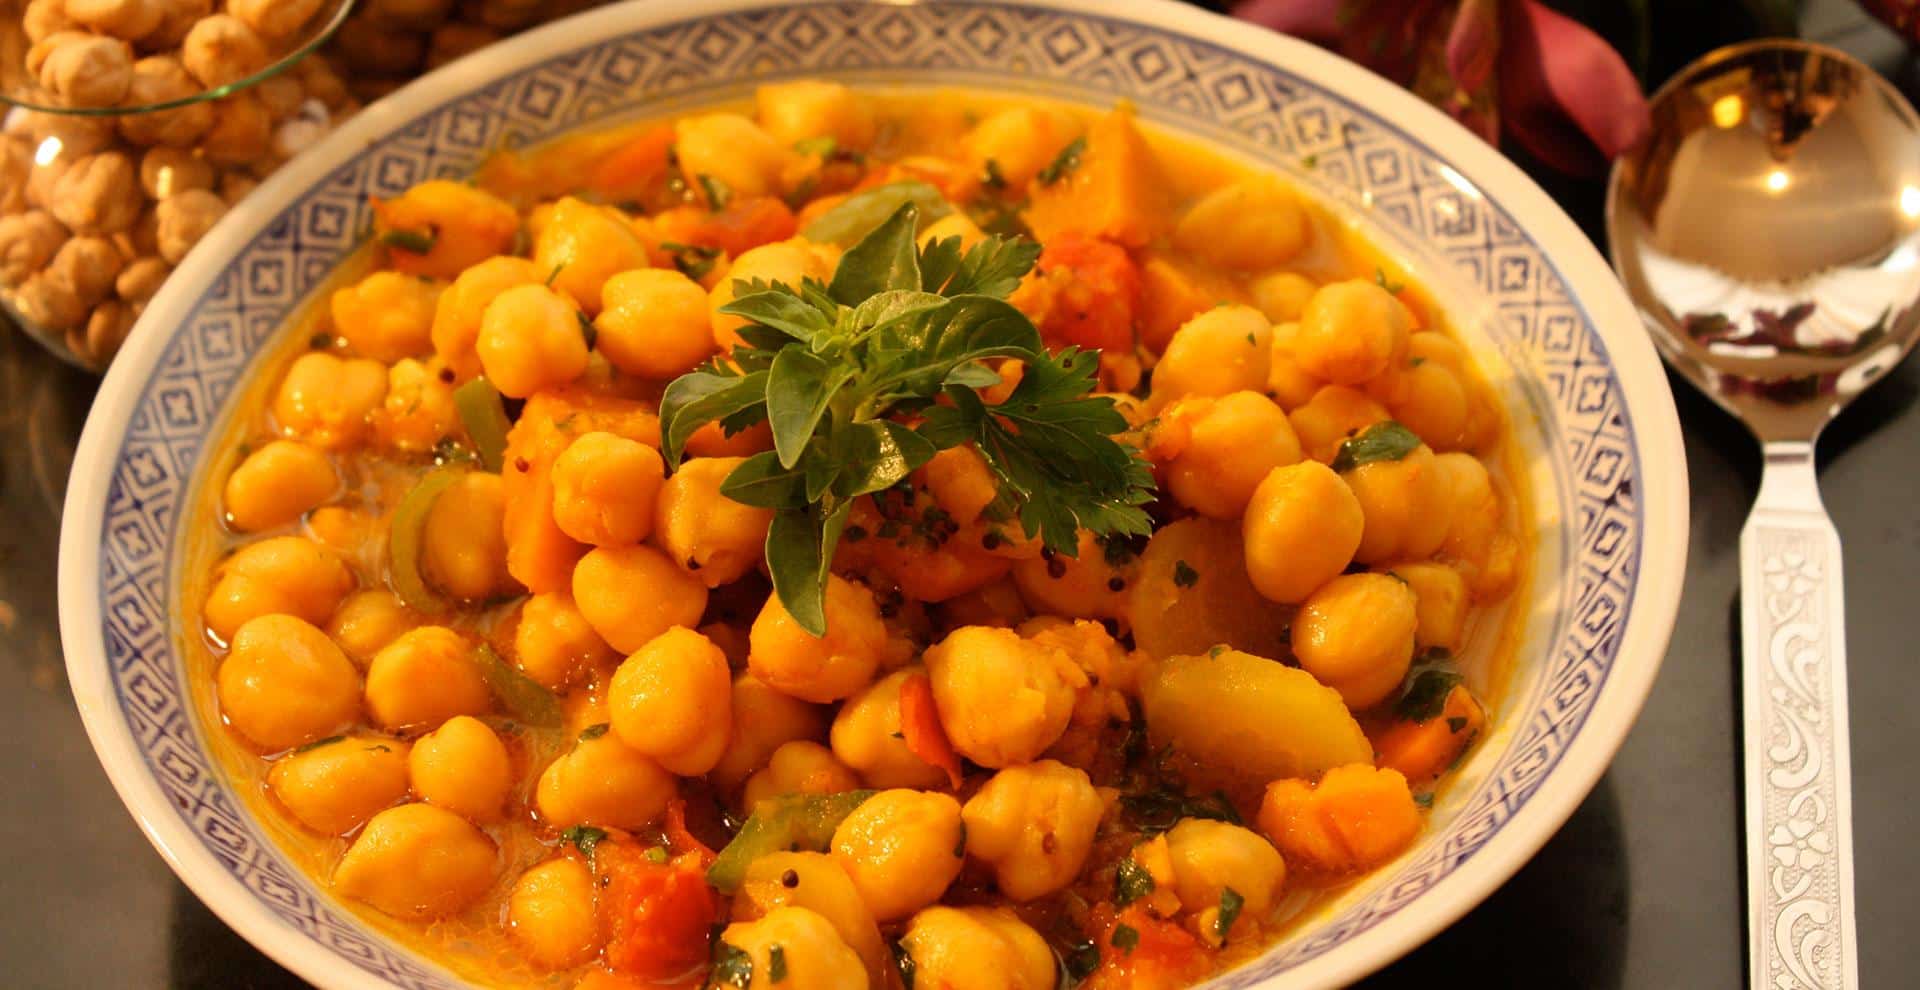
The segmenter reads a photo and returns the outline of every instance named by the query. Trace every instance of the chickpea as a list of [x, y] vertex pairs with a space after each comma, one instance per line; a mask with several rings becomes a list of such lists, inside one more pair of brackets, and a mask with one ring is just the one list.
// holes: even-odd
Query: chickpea
[[258, 98], [267, 111], [269, 117], [276, 122], [286, 121], [297, 113], [305, 99], [303, 88], [296, 76], [281, 74], [261, 80], [252, 86], [251, 90]]
[[591, 871], [577, 860], [556, 856], [527, 870], [516, 882], [507, 905], [507, 927], [516, 945], [538, 966], [548, 969], [566, 969], [585, 963], [597, 954], [605, 938], [595, 906], [595, 882]]
[[345, 562], [334, 552], [298, 535], [264, 539], [240, 548], [216, 569], [214, 586], [203, 609], [208, 628], [223, 640], [230, 640], [241, 625], [254, 617], [283, 612], [316, 625], [325, 622], [356, 582]]
[[492, 708], [492, 693], [472, 657], [473, 645], [457, 631], [441, 626], [424, 626], [406, 631], [374, 655], [367, 672], [365, 694], [368, 710], [380, 726], [395, 731], [418, 727], [436, 727], [455, 716], [485, 714]]
[[0, 217], [0, 284], [18, 286], [45, 267], [68, 238], [68, 232], [51, 214], [40, 210], [31, 210], [23, 213]]
[[1061, 737], [1071, 716], [1077, 688], [1085, 685], [1085, 675], [1061, 652], [1023, 640], [1011, 630], [982, 627], [962, 627], [925, 651], [925, 661], [939, 715], [956, 752], [983, 766], [1001, 768], [1031, 761]]
[[1371, 564], [1397, 559], [1420, 560], [1432, 555], [1444, 543], [1453, 515], [1453, 492], [1446, 469], [1439, 467], [1431, 450], [1422, 444], [1402, 459], [1369, 462], [1344, 473], [1343, 477], [1360, 505], [1365, 519], [1364, 533], [1354, 559]]
[[1293, 349], [1293, 342], [1298, 332], [1298, 322], [1288, 322], [1275, 326], [1272, 332], [1267, 383], [1268, 392], [1282, 408], [1292, 412], [1308, 404], [1326, 384], [1301, 370]]
[[37, 43], [58, 32], [75, 30], [81, 26], [66, 13], [64, 0], [30, 0], [21, 15], [23, 27], [29, 41]]
[[664, 461], [656, 450], [637, 441], [611, 433], [595, 431], [576, 437], [556, 460], [551, 470], [554, 520], [563, 533], [581, 542], [597, 546], [623, 546], [638, 543], [652, 533], [655, 523], [656, 505], [664, 479]]
[[1454, 372], [1435, 362], [1422, 361], [1407, 367], [1393, 369], [1369, 383], [1368, 391], [1384, 404], [1394, 419], [1412, 430], [1436, 450], [1460, 450], [1466, 445], [1471, 408], [1467, 392], [1462, 381]]
[[511, 759], [504, 744], [488, 725], [468, 715], [455, 716], [416, 741], [407, 762], [412, 791], [422, 801], [449, 810], [479, 824], [499, 818], [514, 780]]
[[187, 33], [182, 43], [181, 60], [191, 74], [206, 88], [223, 87], [248, 77], [265, 68], [269, 61], [267, 46], [258, 33], [240, 18], [227, 14], [217, 14], [199, 20]]
[[[395, 248], [387, 252], [389, 263], [404, 273], [447, 279], [498, 255], [509, 255], [521, 227], [520, 216], [513, 206], [488, 192], [460, 181], [439, 179], [416, 184], [396, 199], [374, 203], [380, 233], [400, 230], [427, 237], [432, 245], [424, 254]], [[544, 280], [552, 270], [550, 266], [540, 270], [534, 281]], [[342, 48], [349, 48], [343, 35], [338, 41]]]
[[844, 148], [861, 151], [871, 146], [877, 131], [876, 111], [871, 98], [840, 83], [810, 79], [760, 85], [755, 93], [759, 124], [774, 141], [789, 146], [809, 138], [828, 137]]
[[337, 609], [326, 627], [327, 633], [356, 666], [364, 670], [380, 650], [406, 632], [421, 624], [420, 617], [390, 592], [383, 590], [368, 590], [355, 593], [346, 599]]
[[387, 534], [365, 510], [334, 506], [321, 506], [308, 514], [306, 528], [311, 537], [325, 547], [336, 552], [359, 560], [367, 566], [372, 566], [367, 553], [377, 540], [380, 549], [383, 553], [387, 542]]
[[1276, 779], [1268, 786], [1257, 818], [1261, 830], [1274, 842], [1289, 863], [1305, 872], [1333, 878], [1376, 867], [1411, 845], [1423, 822], [1405, 777], [1397, 770], [1358, 763], [1331, 768], [1314, 784], [1295, 778]]
[[63, 0], [63, 11], [66, 17], [97, 32], [131, 42], [140, 39], [158, 27], [163, 10], [158, 0]]
[[1009, 909], [979, 906], [967, 907], [930, 906], [914, 915], [899, 945], [913, 961], [916, 985], [956, 990], [1053, 990], [1057, 974], [1054, 955], [1043, 938]]
[[111, 240], [103, 237], [83, 235], [68, 239], [55, 254], [42, 275], [57, 288], [71, 295], [89, 307], [96, 306], [106, 299], [123, 265], [123, 258]]
[[1076, 556], [1044, 555], [1017, 562], [1011, 574], [1023, 600], [1034, 612], [1076, 618], [1123, 618], [1126, 614], [1130, 587], [1137, 572], [1136, 559], [1130, 552], [1116, 557], [1117, 563], [1109, 560], [1106, 545], [1089, 530], [1081, 530]]
[[569, 752], [559, 757], [543, 771], [536, 786], [536, 802], [540, 818], [557, 828], [578, 824], [633, 830], [644, 828], [657, 821], [676, 794], [675, 777], [650, 759], [626, 746], [610, 732], [579, 740]]
[[999, 495], [998, 482], [985, 460], [973, 446], [967, 445], [941, 450], [921, 468], [927, 490], [942, 510], [961, 526], [972, 524]]
[[492, 886], [499, 869], [497, 849], [484, 833], [457, 815], [428, 804], [412, 803], [382, 811], [372, 818], [341, 859], [333, 874], [333, 888], [340, 894], [368, 904], [392, 916], [409, 919], [428, 919], [453, 915], [479, 899]]
[[1300, 327], [1293, 346], [1302, 370], [1322, 380], [1344, 385], [1362, 384], [1387, 370], [1405, 350], [1412, 320], [1405, 306], [1378, 284], [1361, 278], [1323, 285], [1310, 299], [1300, 317]]
[[614, 274], [606, 280], [601, 290], [602, 307], [594, 323], [598, 332], [596, 347], [619, 370], [644, 378], [668, 380], [689, 371], [715, 352], [707, 306], [707, 291], [687, 276], [675, 270], [640, 268]]
[[1413, 656], [1418, 601], [1408, 584], [1390, 575], [1365, 573], [1339, 576], [1321, 587], [1305, 600], [1294, 622], [1292, 645], [1300, 666], [1322, 683], [1338, 691], [1349, 708], [1358, 711], [1383, 701], [1400, 686]]
[[938, 900], [959, 873], [966, 849], [960, 804], [950, 795], [903, 789], [882, 791], [861, 804], [836, 827], [831, 845], [832, 853], [848, 874], [875, 917], [883, 923], [901, 919]]
[[388, 383], [385, 399], [372, 416], [374, 434], [381, 443], [396, 450], [415, 453], [431, 452], [441, 441], [455, 434], [461, 428], [452, 386], [442, 379], [437, 369], [420, 361], [408, 358], [394, 363], [387, 371]]
[[674, 561], [711, 589], [738, 579], [760, 564], [773, 510], [744, 505], [721, 494], [722, 483], [745, 458], [691, 458], [682, 463], [660, 489], [654, 520], [655, 541]]
[[[171, 109], [121, 115], [116, 122], [120, 132], [131, 143], [142, 146], [170, 146], [171, 150], [191, 149], [214, 124], [215, 114], [213, 107], [205, 102], [194, 102]], [[150, 56], [133, 63], [125, 103], [132, 106], [149, 106], [191, 98], [201, 91], [201, 86], [173, 56]], [[148, 193], [156, 199], [164, 196]]]
[[486, 259], [460, 272], [447, 289], [439, 295], [430, 329], [430, 336], [436, 355], [462, 379], [477, 376], [481, 370], [476, 348], [486, 307], [502, 292], [512, 287], [541, 284], [544, 276], [530, 260], [516, 257], [501, 256]]
[[433, 30], [429, 43], [427, 67], [433, 69], [490, 45], [504, 37], [500, 32], [482, 25], [453, 21], [441, 25]]
[[[751, 981], [746, 985], [749, 990], [863, 990], [870, 986], [865, 962], [842, 938], [829, 920], [804, 907], [786, 906], [774, 909], [758, 919], [730, 924], [720, 935], [720, 941], [745, 953], [751, 960]], [[772, 954], [777, 951], [781, 954], [783, 977], [778, 981], [773, 980]]]
[[1312, 225], [1298, 195], [1274, 178], [1256, 175], [1221, 186], [1199, 200], [1183, 215], [1174, 228], [1173, 244], [1184, 254], [1220, 268], [1253, 271], [1272, 269], [1291, 260], [1305, 248], [1312, 235]]
[[740, 788], [753, 772], [765, 766], [782, 745], [792, 741], [820, 739], [825, 735], [826, 717], [822, 709], [776, 690], [750, 673], [742, 673], [733, 679], [730, 705], [732, 716], [728, 746], [708, 777], [730, 793]]
[[1011, 576], [936, 604], [933, 610], [933, 620], [936, 628], [955, 628], [968, 625], [1012, 627], [1029, 618], [1032, 613], [1024, 598], [1021, 586]]
[[733, 919], [740, 922], [762, 917], [776, 909], [790, 906], [811, 910], [827, 920], [839, 936], [866, 963], [871, 987], [888, 986], [889, 974], [896, 972], [892, 956], [883, 940], [874, 917], [841, 864], [831, 855], [812, 852], [775, 852], [758, 857], [747, 866], [740, 892], [733, 901]]
[[463, 475], [439, 495], [428, 513], [422, 539], [422, 573], [432, 586], [456, 598], [475, 602], [510, 592], [517, 586], [507, 571], [504, 531], [504, 496], [502, 479], [498, 475], [476, 471]]
[[1218, 398], [1192, 422], [1190, 443], [1166, 467], [1167, 486], [1178, 501], [1207, 517], [1230, 520], [1242, 517], [1255, 490], [1273, 469], [1296, 463], [1301, 459], [1300, 445], [1284, 411], [1271, 400], [1256, 392], [1240, 391]]
[[43, 273], [33, 275], [18, 286], [12, 299], [29, 321], [52, 329], [73, 331], [83, 325], [88, 315], [85, 303], [70, 289], [56, 284], [55, 280]]
[[161, 16], [155, 28], [137, 41], [139, 46], [146, 51], [166, 51], [177, 49], [184, 41], [191, 28], [201, 19], [212, 13], [213, 0], [149, 0], [161, 9]]
[[249, 454], [227, 479], [223, 493], [227, 525], [241, 533], [277, 528], [297, 521], [302, 515], [328, 500], [340, 486], [336, 471], [324, 453], [294, 441], [274, 440]]
[[431, 345], [430, 330], [440, 289], [437, 284], [390, 271], [374, 272], [354, 285], [335, 291], [330, 298], [330, 309], [335, 331], [360, 354], [387, 364], [429, 352]]
[[961, 140], [970, 160], [978, 162], [982, 170], [989, 160], [1008, 184], [1016, 189], [1022, 188], [1051, 163], [1080, 130], [1078, 123], [1066, 113], [1050, 108], [1016, 107], [994, 112], [983, 119]]
[[305, 24], [320, 8], [322, 0], [228, 0], [228, 10], [262, 37], [274, 39], [286, 39]]
[[708, 588], [685, 573], [657, 549], [644, 545], [618, 548], [598, 548], [585, 555], [575, 567], [571, 581], [574, 601], [593, 629], [616, 651], [633, 653], [672, 626], [696, 627], [706, 608]]
[[1486, 571], [1500, 534], [1501, 501], [1486, 466], [1467, 453], [1448, 453], [1434, 458], [1435, 473], [1440, 475], [1452, 510], [1442, 548], [1446, 557], [1462, 565], [1477, 601], [1489, 598]]
[[676, 150], [682, 172], [689, 183], [697, 186], [702, 175], [723, 183], [734, 193], [743, 196], [778, 195], [781, 175], [792, 153], [752, 120], [739, 114], [722, 112], [684, 117], [675, 122]]
[[155, 210], [158, 246], [161, 255], [171, 264], [179, 264], [193, 246], [225, 213], [227, 205], [218, 195], [206, 189], [186, 189], [160, 200]]
[[311, 624], [292, 615], [270, 614], [248, 620], [232, 636], [232, 647], [217, 673], [217, 689], [222, 715], [236, 731], [266, 751], [283, 749], [321, 738], [355, 719], [358, 712], [358, 672], [326, 635]]
[[1219, 905], [1225, 890], [1231, 889], [1242, 898], [1240, 917], [1255, 922], [1266, 917], [1285, 879], [1285, 863], [1280, 853], [1264, 838], [1247, 828], [1221, 821], [1187, 817], [1176, 824], [1165, 836], [1175, 891], [1184, 910], [1202, 917], [1201, 932], [1216, 935]]
[[530, 596], [522, 607], [515, 631], [514, 650], [520, 669], [532, 679], [552, 690], [561, 691], [578, 682], [587, 672], [609, 666], [615, 658], [613, 651], [598, 635], [566, 592], [546, 592]]
[[1275, 469], [1255, 488], [1243, 520], [1244, 551], [1247, 573], [1255, 588], [1270, 600], [1291, 605], [1304, 601], [1313, 591], [1341, 574], [1351, 562], [1362, 536], [1365, 516], [1356, 497], [1340, 477], [1318, 461], [1307, 461]]
[[828, 794], [857, 790], [861, 784], [857, 776], [826, 747], [812, 741], [796, 740], [781, 745], [773, 754], [766, 767], [754, 773], [746, 782], [741, 801], [742, 807], [751, 811], [760, 801], [790, 794]]
[[710, 770], [726, 747], [731, 721], [731, 673], [724, 653], [708, 639], [690, 628], [669, 628], [634, 652], [614, 673], [607, 691], [611, 728], [626, 745], [684, 776], [699, 776]]
[[96, 367], [105, 367], [116, 353], [130, 331], [136, 316], [132, 306], [116, 299], [109, 299], [97, 305], [88, 319], [85, 334], [85, 357]]
[[922, 248], [950, 238], [959, 238], [962, 251], [969, 250], [987, 236], [966, 213], [956, 212], [929, 223], [921, 232], [917, 240]]
[[1153, 392], [1156, 399], [1163, 402], [1186, 395], [1219, 396], [1239, 391], [1264, 389], [1268, 373], [1269, 350], [1272, 327], [1260, 312], [1248, 306], [1232, 305], [1211, 308], [1189, 319], [1175, 333], [1153, 374]]
[[543, 274], [552, 273], [551, 286], [575, 300], [590, 317], [601, 312], [605, 286], [614, 275], [648, 267], [647, 248], [619, 212], [566, 196], [554, 204], [553, 212], [535, 239], [533, 265]]
[[77, 234], [110, 234], [132, 228], [144, 203], [138, 186], [136, 166], [127, 155], [118, 151], [106, 151], [79, 157], [60, 177], [53, 189], [54, 200], [49, 209], [62, 224]]
[[525, 398], [538, 391], [563, 385], [579, 377], [588, 367], [588, 351], [574, 306], [550, 288], [540, 285], [522, 285], [503, 290], [485, 308], [475, 349], [486, 375], [503, 394], [513, 398]]
[[1077, 877], [1089, 854], [1105, 805], [1084, 771], [1049, 759], [999, 770], [962, 808], [970, 854], [993, 866], [999, 890], [1014, 901], [1030, 901], [1065, 888]]
[[726, 353], [741, 342], [737, 330], [748, 322], [743, 317], [719, 311], [733, 300], [735, 283], [759, 280], [771, 283], [781, 283], [797, 290], [806, 278], [827, 279], [832, 269], [819, 250], [798, 239], [757, 246], [742, 253], [710, 292], [708, 307], [714, 343], [719, 351]]
[[900, 691], [902, 683], [910, 676], [923, 672], [916, 668], [907, 668], [888, 674], [847, 700], [835, 716], [831, 730], [831, 746], [837, 758], [860, 774], [863, 781], [870, 787], [929, 788], [944, 786], [947, 780], [943, 771], [921, 760], [907, 747], [901, 734]]
[[281, 758], [273, 763], [266, 777], [269, 790], [296, 820], [311, 830], [328, 835], [341, 835], [352, 831], [376, 813], [404, 799], [407, 792], [407, 759], [409, 747], [404, 741], [377, 736], [356, 734]]
[[1367, 427], [1391, 418], [1386, 409], [1359, 390], [1343, 386], [1333, 385], [1320, 388], [1306, 404], [1293, 409], [1288, 417], [1305, 454], [1311, 459], [1328, 464], [1335, 458], [1342, 443]]
[[1464, 639], [1467, 610], [1469, 605], [1467, 588], [1460, 571], [1451, 565], [1435, 562], [1395, 564], [1388, 572], [1405, 582], [1416, 596], [1415, 649], [1420, 650], [1436, 647], [1450, 651], [1458, 651]]
[[33, 146], [22, 136], [0, 135], [0, 218], [22, 213], [29, 208], [26, 198], [26, 186], [33, 167]]
[[137, 259], [122, 269], [115, 281], [114, 290], [116, 296], [130, 305], [140, 305], [150, 300], [171, 273], [172, 268], [159, 258], [148, 257]]
[[1250, 286], [1255, 305], [1275, 325], [1298, 322], [1317, 286], [1312, 280], [1297, 272], [1279, 271], [1256, 278]]
[[26, 70], [36, 77], [40, 85], [57, 96], [62, 105], [83, 108], [103, 108], [116, 106], [126, 97], [132, 80], [133, 52], [125, 41], [78, 31], [61, 31], [48, 36], [31, 47], [26, 56]]
[[801, 628], [776, 595], [770, 595], [750, 631], [749, 668], [756, 677], [777, 690], [807, 701], [823, 703], [848, 697], [868, 685], [888, 649], [888, 633], [871, 590], [835, 575], [829, 575], [825, 596], [826, 637], [816, 637]]
[[[200, 139], [199, 148], [209, 161], [217, 165], [239, 168], [256, 166], [272, 153], [274, 122], [266, 105], [257, 93], [248, 88], [212, 103], [215, 113], [212, 128]], [[230, 186], [234, 172], [222, 180], [221, 195], [230, 204], [239, 198]], [[243, 189], [249, 191], [257, 185], [257, 181], [247, 175]]]

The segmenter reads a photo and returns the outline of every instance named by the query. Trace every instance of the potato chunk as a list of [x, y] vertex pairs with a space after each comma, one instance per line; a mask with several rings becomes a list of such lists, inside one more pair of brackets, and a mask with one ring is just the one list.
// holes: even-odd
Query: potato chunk
[[1303, 671], [1238, 650], [1223, 650], [1216, 656], [1203, 654], [1170, 658], [1143, 682], [1142, 696], [1150, 738], [1156, 746], [1169, 744], [1205, 766], [1231, 767], [1250, 778], [1305, 777], [1336, 766], [1372, 761], [1372, 746], [1338, 694]]

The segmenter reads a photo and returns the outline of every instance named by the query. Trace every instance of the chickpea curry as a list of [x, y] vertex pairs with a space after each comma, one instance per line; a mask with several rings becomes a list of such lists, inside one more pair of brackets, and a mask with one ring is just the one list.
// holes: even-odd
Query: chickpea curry
[[1305, 911], [1411, 846], [1437, 789], [1486, 728], [1531, 544], [1528, 507], [1502, 405], [1431, 299], [1332, 213], [1282, 181], [1143, 130], [1125, 105], [1106, 113], [972, 92], [868, 90], [811, 80], [761, 86], [751, 107], [637, 124], [491, 158], [471, 182], [432, 180], [379, 203], [365, 268], [331, 295], [241, 416], [202, 526], [209, 547], [187, 591], [223, 752], [278, 838], [340, 899], [478, 983], [546, 988], [1183, 987], [1256, 954]]

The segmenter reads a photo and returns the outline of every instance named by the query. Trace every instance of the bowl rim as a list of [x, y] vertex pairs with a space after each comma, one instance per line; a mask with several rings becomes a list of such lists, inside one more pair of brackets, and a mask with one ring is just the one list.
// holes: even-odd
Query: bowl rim
[[[1598, 250], [1542, 189], [1496, 149], [1411, 93], [1344, 58], [1297, 39], [1170, 0], [1011, 0], [1011, 4], [1129, 21], [1206, 42], [1301, 76], [1372, 113], [1403, 136], [1426, 146], [1478, 188], [1497, 190], [1496, 204], [1524, 224], [1604, 344], [1630, 420], [1643, 469], [1638, 490], [1643, 526], [1634, 595], [1611, 671], [1584, 722], [1524, 804], [1471, 859], [1392, 915], [1285, 973], [1283, 979], [1304, 986], [1345, 985], [1408, 952], [1476, 906], [1534, 856], [1598, 782], [1638, 715], [1665, 654], [1679, 605], [1689, 530], [1688, 486], [1679, 423], [1663, 368], [1634, 308]], [[122, 801], [171, 870], [228, 925], [301, 978], [328, 987], [365, 986], [381, 982], [268, 910], [216, 860], [167, 803], [114, 699], [98, 588], [102, 566], [101, 532], [116, 464], [138, 400], [172, 337], [158, 328], [181, 323], [238, 252], [292, 201], [372, 144], [387, 140], [424, 112], [581, 46], [581, 39], [612, 37], [678, 22], [760, 8], [794, 6], [770, 0], [642, 0], [587, 11], [511, 38], [435, 71], [382, 99], [280, 170], [217, 224], [151, 302], [130, 338], [102, 383], [77, 448], [63, 512], [58, 579], [62, 639], [72, 693], [95, 751]]]

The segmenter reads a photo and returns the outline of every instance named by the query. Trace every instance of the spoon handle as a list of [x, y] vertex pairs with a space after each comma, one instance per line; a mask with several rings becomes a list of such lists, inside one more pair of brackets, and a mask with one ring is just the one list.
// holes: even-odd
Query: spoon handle
[[1750, 987], [1774, 990], [1855, 988], [1857, 983], [1841, 550], [1837, 533], [1819, 498], [1811, 442], [1768, 442], [1759, 496], [1741, 536], [1745, 810]]

